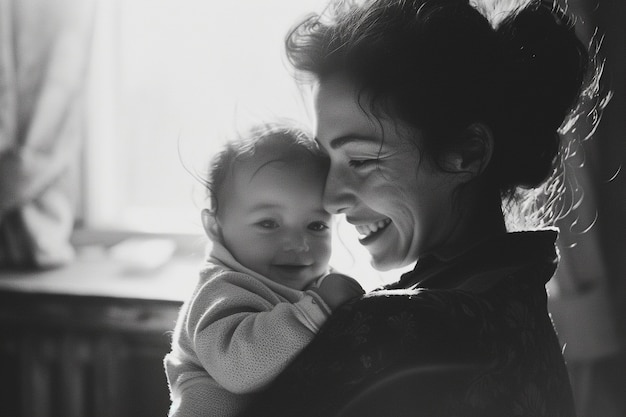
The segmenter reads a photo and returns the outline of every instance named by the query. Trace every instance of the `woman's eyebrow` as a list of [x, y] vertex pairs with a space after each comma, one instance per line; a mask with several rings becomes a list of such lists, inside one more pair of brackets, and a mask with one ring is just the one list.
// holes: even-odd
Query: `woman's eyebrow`
[[346, 145], [350, 143], [357, 142], [362, 142], [378, 144], [380, 143], [378, 139], [372, 136], [353, 134], [341, 136], [331, 140], [329, 144], [332, 149], [336, 149]]

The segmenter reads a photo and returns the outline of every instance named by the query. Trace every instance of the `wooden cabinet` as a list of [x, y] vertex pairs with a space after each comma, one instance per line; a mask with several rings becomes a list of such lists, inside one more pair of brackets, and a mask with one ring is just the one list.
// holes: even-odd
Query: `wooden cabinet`
[[[0, 371], [0, 417], [119, 417], [166, 416], [169, 406], [169, 395], [163, 368], [163, 357], [169, 350], [171, 333], [184, 295], [193, 285], [194, 272], [189, 268], [174, 268], [151, 277], [144, 277], [126, 282], [124, 277], [96, 267], [89, 279], [93, 285], [71, 285], [72, 280], [81, 280], [75, 267], [50, 273], [13, 275], [0, 272]], [[183, 280], [176, 278], [182, 270], [186, 275]], [[64, 273], [76, 276], [68, 278]]]

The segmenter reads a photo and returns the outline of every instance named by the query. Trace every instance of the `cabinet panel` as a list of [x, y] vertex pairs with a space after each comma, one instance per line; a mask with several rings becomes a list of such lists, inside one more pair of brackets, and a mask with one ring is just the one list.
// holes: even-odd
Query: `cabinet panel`
[[0, 328], [0, 374], [2, 377], [0, 379], [0, 416], [9, 416], [22, 417], [20, 409], [19, 393], [21, 392], [20, 387], [20, 356], [19, 339], [18, 335], [8, 329]]
[[179, 302], [136, 300], [81, 296], [22, 294], [0, 292], [0, 367], [3, 376], [0, 383], [0, 416], [31, 417], [119, 417], [166, 416], [169, 405], [169, 397], [162, 362], [163, 356], [169, 351], [170, 335], [180, 306]]

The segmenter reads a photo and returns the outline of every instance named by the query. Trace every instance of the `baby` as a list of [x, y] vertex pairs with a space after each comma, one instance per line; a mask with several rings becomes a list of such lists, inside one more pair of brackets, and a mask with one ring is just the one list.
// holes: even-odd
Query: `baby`
[[202, 211], [202, 225], [213, 244], [195, 290], [180, 312], [173, 337], [172, 350], [164, 359], [172, 401], [170, 416], [234, 416], [243, 409], [253, 394], [270, 383], [311, 340], [334, 308], [348, 300], [364, 293], [359, 284], [347, 276], [330, 272], [329, 265], [331, 246], [331, 215], [323, 208], [322, 201], [328, 163], [312, 139], [300, 130], [286, 126], [264, 125], [253, 130], [250, 136], [228, 144], [212, 161], [207, 186], [211, 202], [210, 208]]

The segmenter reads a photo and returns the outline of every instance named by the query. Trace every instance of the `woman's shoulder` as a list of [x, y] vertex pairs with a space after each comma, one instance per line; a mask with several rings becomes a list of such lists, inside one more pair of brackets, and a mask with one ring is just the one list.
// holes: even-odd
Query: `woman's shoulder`
[[537, 312], [544, 312], [534, 291], [524, 291], [528, 276], [520, 273], [498, 278], [498, 284], [487, 291], [477, 291], [460, 288], [381, 289], [373, 291], [360, 298], [346, 303], [334, 312], [324, 329], [332, 338], [349, 339], [354, 336], [355, 331], [362, 333], [372, 340], [381, 340], [402, 329], [419, 334], [420, 346], [429, 346], [437, 348], [438, 343], [433, 342], [445, 340], [453, 344], [483, 345], [489, 341], [490, 334], [513, 331], [520, 326], [523, 317], [537, 317]]
[[360, 298], [348, 302], [335, 311], [322, 331], [329, 333], [330, 337], [338, 339], [352, 339], [356, 333], [371, 340], [381, 340], [406, 331], [417, 334], [422, 341], [433, 337], [439, 340], [442, 336], [469, 339], [473, 339], [472, 332], [476, 335], [493, 320], [494, 308], [487, 299], [467, 291], [442, 289], [416, 289], [410, 290], [382, 289], [371, 292]]
[[377, 314], [399, 310], [409, 310], [425, 314], [429, 312], [434, 313], [449, 313], [451, 308], [458, 304], [477, 304], [484, 303], [484, 298], [477, 294], [457, 288], [449, 289], [427, 288], [397, 289], [392, 289], [382, 288], [373, 291], [356, 300], [354, 300], [343, 307], [357, 311], [367, 311], [371, 310]]

